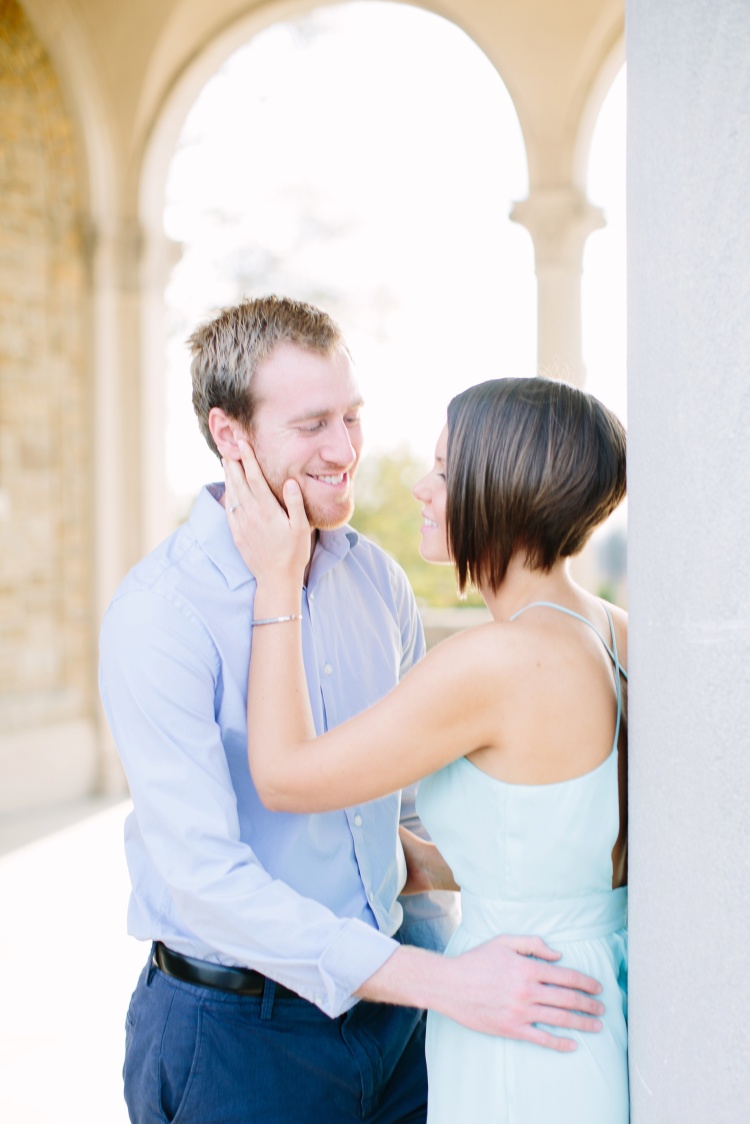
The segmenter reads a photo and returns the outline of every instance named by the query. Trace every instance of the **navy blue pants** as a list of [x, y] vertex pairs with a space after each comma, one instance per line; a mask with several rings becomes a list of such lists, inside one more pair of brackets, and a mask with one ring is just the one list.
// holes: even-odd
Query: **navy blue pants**
[[274, 986], [269, 980], [263, 998], [241, 996], [174, 980], [148, 962], [133, 994], [126, 1022], [125, 1095], [132, 1124], [342, 1124], [365, 1121], [369, 1124], [425, 1124], [427, 1085], [424, 1055], [424, 1013], [410, 1009], [361, 1002], [343, 1016], [331, 1019], [305, 1000], [293, 998], [274, 999]]

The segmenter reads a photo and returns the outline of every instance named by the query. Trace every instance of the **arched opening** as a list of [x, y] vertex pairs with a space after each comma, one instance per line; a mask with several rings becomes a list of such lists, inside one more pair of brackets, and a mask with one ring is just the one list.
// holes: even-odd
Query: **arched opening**
[[168, 285], [168, 479], [173, 517], [180, 517], [201, 483], [216, 476], [218, 466], [203, 445], [191, 410], [185, 338], [193, 326], [220, 304], [273, 289], [320, 302], [342, 321], [355, 353], [365, 396], [368, 446], [372, 455], [400, 449], [422, 462], [430, 457], [450, 395], [468, 384], [493, 375], [532, 373], [535, 360], [535, 302], [532, 251], [525, 234], [507, 219], [511, 203], [527, 192], [526, 165], [520, 128], [509, 95], [487, 57], [458, 27], [422, 10], [399, 4], [352, 3], [323, 9], [259, 32], [207, 83], [186, 118], [168, 173], [165, 218], [167, 235], [184, 249]]

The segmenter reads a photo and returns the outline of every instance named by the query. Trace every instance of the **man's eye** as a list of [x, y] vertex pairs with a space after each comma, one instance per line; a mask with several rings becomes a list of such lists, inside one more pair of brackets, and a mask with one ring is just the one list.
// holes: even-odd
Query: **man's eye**
[[318, 431], [323, 428], [323, 421], [319, 421], [307, 426], [303, 426], [299, 427], [301, 433], [314, 433]]
[[361, 417], [358, 415], [353, 415], [345, 418], [345, 423], [350, 426], [355, 426], [361, 422]]

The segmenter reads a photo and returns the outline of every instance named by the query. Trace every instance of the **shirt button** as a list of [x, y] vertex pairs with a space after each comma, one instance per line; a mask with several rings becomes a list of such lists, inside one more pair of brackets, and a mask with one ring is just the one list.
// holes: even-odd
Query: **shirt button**
[[363, 819], [362, 821], [362, 817], [359, 813], [354, 816], [354, 824], [358, 827], [362, 826]]
[[329, 662], [324, 665], [324, 671], [326, 675], [331, 675], [333, 670], [332, 666]]
[[372, 890], [368, 892], [368, 898], [371, 904], [375, 903], [374, 902], [374, 894]]

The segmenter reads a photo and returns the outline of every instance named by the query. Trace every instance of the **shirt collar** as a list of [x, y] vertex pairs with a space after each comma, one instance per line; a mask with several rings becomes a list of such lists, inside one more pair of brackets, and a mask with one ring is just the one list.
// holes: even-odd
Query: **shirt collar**
[[314, 553], [307, 584], [308, 591], [312, 592], [324, 574], [330, 570], [344, 558], [356, 544], [359, 537], [357, 532], [351, 526], [346, 525], [336, 529], [320, 531]]
[[220, 501], [225, 489], [223, 482], [205, 485], [200, 492], [189, 517], [188, 524], [197, 542], [204, 552], [223, 575], [229, 588], [233, 590], [254, 579], [233, 542], [225, 511]]
[[[189, 517], [188, 524], [196, 540], [204, 552], [223, 575], [230, 589], [234, 589], [254, 579], [234, 543], [224, 509], [220, 502], [225, 490], [224, 483], [212, 483], [202, 488]], [[343, 559], [356, 544], [359, 538], [358, 533], [351, 527], [347, 525], [333, 530], [324, 530], [319, 533], [307, 588], [313, 588], [322, 575]]]

